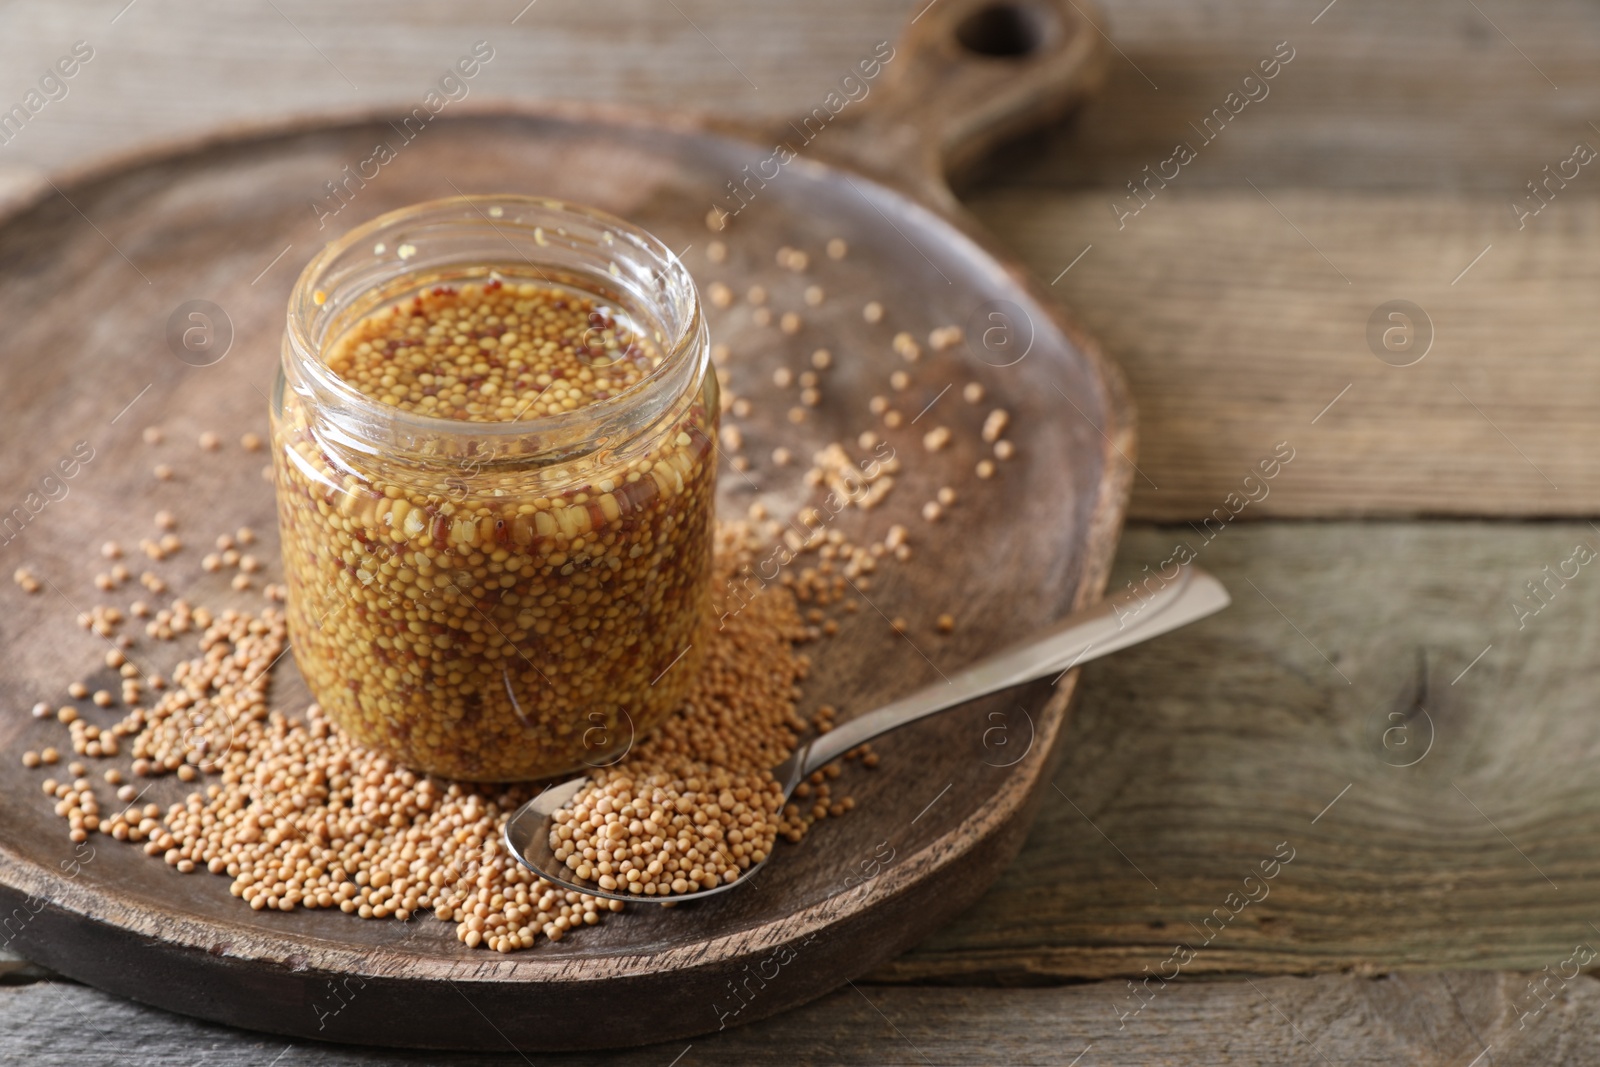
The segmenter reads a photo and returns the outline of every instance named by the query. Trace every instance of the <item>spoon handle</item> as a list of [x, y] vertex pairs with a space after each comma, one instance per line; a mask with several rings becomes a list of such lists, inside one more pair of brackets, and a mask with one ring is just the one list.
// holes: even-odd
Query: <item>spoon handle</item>
[[1172, 630], [1221, 610], [1231, 602], [1222, 584], [1200, 568], [1188, 565], [1159, 588], [1125, 591], [1063, 619], [1043, 633], [985, 659], [878, 710], [852, 720], [815, 739], [800, 760], [799, 778], [809, 775], [859, 745], [912, 722], [1035, 679], [1064, 673], [1073, 667]]

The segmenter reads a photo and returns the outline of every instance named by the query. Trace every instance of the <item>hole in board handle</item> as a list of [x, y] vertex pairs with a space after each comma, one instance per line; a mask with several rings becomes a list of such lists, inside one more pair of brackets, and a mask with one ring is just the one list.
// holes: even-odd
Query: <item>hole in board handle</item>
[[961, 21], [955, 32], [959, 44], [974, 54], [995, 58], [1022, 58], [1038, 52], [1045, 44], [1052, 28], [1049, 14], [1030, 4], [1001, 2], [990, 4], [974, 12]]

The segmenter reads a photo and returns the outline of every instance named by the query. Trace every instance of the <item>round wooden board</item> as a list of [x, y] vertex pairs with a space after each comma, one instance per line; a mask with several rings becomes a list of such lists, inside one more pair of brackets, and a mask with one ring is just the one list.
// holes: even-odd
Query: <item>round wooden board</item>
[[[1065, 108], [1095, 80], [1096, 36], [1069, 2], [1036, 11], [1051, 20], [1026, 59], [963, 55], [953, 35], [975, 4], [949, 0], [912, 27], [873, 92], [763, 188], [720, 235], [703, 222], [731, 181], [772, 154], [771, 138], [590, 108], [481, 113], [448, 108], [406, 143], [389, 121], [357, 119], [215, 138], [57, 180], [0, 225], [0, 361], [8, 387], [0, 396], [0, 517], [24, 515], [0, 536], [7, 570], [24, 565], [49, 582], [39, 595], [0, 591], [0, 691], [7, 756], [0, 764], [0, 910], [10, 945], [63, 974], [168, 1009], [256, 1029], [327, 1040], [418, 1047], [548, 1050], [644, 1043], [745, 1023], [812, 998], [902, 951], [973, 902], [1016, 852], [1055, 763], [1074, 675], [960, 709], [882, 741], [879, 771], [852, 770], [844, 783], [859, 807], [778, 854], [748, 888], [671, 911], [642, 904], [561, 942], [506, 956], [466, 948], [437, 920], [362, 922], [336, 912], [254, 913], [228, 894], [226, 878], [180, 874], [134, 847], [96, 835], [76, 849], [18, 753], [65, 741], [63, 729], [28, 717], [35, 700], [63, 703], [68, 680], [116, 690], [103, 641], [73, 625], [76, 612], [100, 601], [125, 606], [145, 591], [96, 592], [99, 542], [152, 536], [156, 509], [172, 510], [189, 547], [159, 567], [174, 589], [212, 607], [261, 603], [199, 568], [200, 547], [220, 532], [253, 525], [276, 572], [275, 522], [264, 457], [237, 446], [242, 431], [264, 433], [287, 296], [296, 272], [329, 237], [386, 210], [452, 193], [527, 192], [588, 202], [645, 225], [682, 253], [701, 284], [765, 285], [772, 309], [804, 317], [797, 336], [755, 324], [749, 303], [712, 313], [713, 340], [730, 345], [727, 385], [756, 405], [743, 424], [749, 472], [721, 471], [720, 507], [731, 516], [758, 500], [785, 516], [808, 500], [798, 464], [778, 469], [767, 457], [780, 444], [800, 457], [883, 424], [867, 411], [870, 396], [889, 393], [910, 426], [886, 433], [905, 469], [884, 506], [834, 520], [857, 541], [908, 525], [915, 557], [884, 568], [838, 637], [815, 644], [805, 707], [832, 702], [848, 717], [928, 682], [1100, 595], [1120, 524], [1133, 445], [1132, 413], [1117, 374], [1004, 255], [958, 213], [938, 170], [978, 155], [993, 138]], [[219, 363], [195, 367], [175, 357], [167, 339], [169, 315], [189, 300], [213, 301], [231, 322], [232, 347]], [[834, 352], [820, 406], [798, 427], [786, 419], [796, 394], [772, 384], [775, 367], [802, 369], [818, 346]], [[987, 482], [974, 478], [984, 415], [995, 406], [1009, 410], [1018, 454]], [[893, 335], [962, 324], [969, 342], [909, 365], [890, 349]], [[386, 141], [396, 156], [332, 216], [327, 187]], [[274, 707], [303, 707], [304, 688], [289, 656], [275, 668]], [[168, 670], [186, 646], [142, 637], [132, 655], [148, 669]], [[920, 506], [948, 484], [961, 498], [936, 525], [920, 518]], [[40, 485], [80, 440], [94, 453], [69, 479]], [[779, 269], [773, 255], [784, 244], [810, 253], [806, 274]], [[955, 432], [946, 450], [925, 452], [922, 433], [942, 424]], [[188, 788], [163, 779], [146, 797], [167, 805]], [[202, 453], [194, 442], [204, 429], [223, 434], [221, 453]], [[989, 399], [973, 406], [960, 397], [967, 381], [983, 382]], [[958, 619], [953, 635], [936, 635], [932, 620], [946, 610]], [[834, 236], [850, 242], [842, 262], [823, 254]], [[727, 241], [726, 263], [705, 256], [713, 236]], [[165, 427], [165, 445], [141, 443], [149, 425]], [[814, 309], [801, 296], [812, 283], [829, 295]], [[869, 299], [887, 309], [881, 323], [863, 321]], [[911, 371], [910, 388], [890, 389], [892, 370]], [[152, 477], [157, 461], [175, 468], [171, 482]], [[92, 722], [121, 713], [84, 707]], [[855, 172], [816, 160], [856, 161]]]

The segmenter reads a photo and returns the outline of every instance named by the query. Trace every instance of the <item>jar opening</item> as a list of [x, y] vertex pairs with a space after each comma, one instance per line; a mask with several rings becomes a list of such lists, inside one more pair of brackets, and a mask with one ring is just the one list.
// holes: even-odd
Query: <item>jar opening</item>
[[[567, 462], [597, 449], [622, 447], [667, 415], [706, 371], [705, 326], [698, 295], [688, 271], [670, 248], [644, 230], [602, 212], [552, 199], [500, 195], [457, 197], [416, 205], [376, 218], [331, 243], [302, 273], [291, 296], [283, 359], [285, 385], [301, 395], [316, 414], [322, 434], [334, 445], [366, 453], [447, 459], [467, 455], [491, 462]], [[503, 278], [571, 292], [617, 308], [659, 353], [659, 362], [618, 392], [565, 412], [493, 421], [467, 421], [401, 409], [362, 392], [327, 366], [329, 348], [360, 319], [430, 287], [492, 282]]]

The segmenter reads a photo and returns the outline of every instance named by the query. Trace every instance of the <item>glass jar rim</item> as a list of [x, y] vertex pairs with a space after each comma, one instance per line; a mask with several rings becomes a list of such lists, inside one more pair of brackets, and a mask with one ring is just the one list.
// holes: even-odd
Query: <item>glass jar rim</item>
[[[421, 202], [384, 213], [332, 240], [308, 263], [295, 282], [288, 304], [285, 365], [293, 352], [296, 371], [325, 401], [333, 401], [349, 417], [341, 423], [342, 436], [377, 444], [390, 444], [397, 434], [443, 438], [462, 435], [493, 442], [534, 436], [570, 440], [631, 420], [649, 395], [673, 391], [663, 385], [681, 377], [685, 385], [699, 378], [695, 364], [709, 365], [702, 304], [691, 274], [676, 253], [652, 233], [624, 219], [598, 209], [557, 198], [516, 194], [467, 194]], [[384, 404], [355, 388], [332, 370], [322, 358], [324, 338], [315, 335], [312, 326], [328, 299], [321, 286], [344, 255], [409, 223], [448, 222], [451, 214], [466, 209], [506, 240], [509, 252], [516, 249], [501, 228], [543, 229], [518, 219], [490, 216], [489, 208], [514, 208], [540, 213], [546, 222], [568, 220], [597, 229], [609, 241], [622, 239], [656, 263], [653, 275], [684, 303], [681, 314], [670, 322], [657, 313], [647, 323], [662, 330], [660, 363], [615, 395], [566, 412], [502, 421], [476, 422], [423, 414]], [[443, 262], [460, 264], [487, 263], [486, 257], [461, 257]], [[425, 261], [394, 272], [398, 278], [431, 265]], [[539, 262], [513, 254], [506, 261], [519, 259], [543, 276]], [[360, 433], [362, 427], [382, 427], [381, 436]], [[460, 214], [460, 222], [473, 223], [472, 215]], [[613, 260], [610, 273], [622, 278]]]

